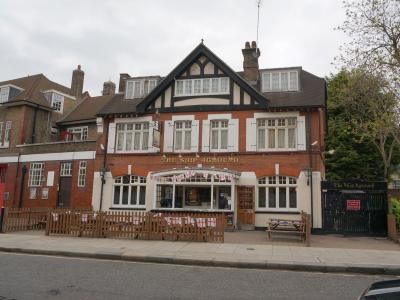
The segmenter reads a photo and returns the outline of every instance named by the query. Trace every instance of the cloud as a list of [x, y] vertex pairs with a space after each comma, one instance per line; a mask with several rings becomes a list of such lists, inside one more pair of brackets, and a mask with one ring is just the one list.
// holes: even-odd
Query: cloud
[[[246, 40], [256, 40], [257, 9], [255, 0], [210, 0], [196, 1], [192, 0], [114, 1], [99, 1], [33, 0], [29, 1], [11, 0], [1, 0], [0, 5], [0, 32], [3, 42], [0, 51], [1, 66], [0, 71], [0, 81], [37, 73], [44, 73], [51, 79], [68, 86], [70, 83], [72, 70], [80, 63], [85, 72], [85, 89], [96, 95], [100, 93], [104, 81], [111, 79], [118, 84], [119, 73], [127, 72], [132, 75], [166, 75], [204, 38], [205, 44], [234, 69], [242, 70], [242, 49]], [[260, 25], [259, 46], [261, 50], [260, 66], [264, 68], [273, 67], [302, 65], [305, 69], [320, 76], [326, 75], [333, 70], [331, 63], [338, 50], [338, 46], [344, 39], [342, 34], [332, 29], [343, 21], [343, 12], [339, 2], [335, 0], [311, 1], [281, 0], [283, 1], [265, 1], [260, 12]]]

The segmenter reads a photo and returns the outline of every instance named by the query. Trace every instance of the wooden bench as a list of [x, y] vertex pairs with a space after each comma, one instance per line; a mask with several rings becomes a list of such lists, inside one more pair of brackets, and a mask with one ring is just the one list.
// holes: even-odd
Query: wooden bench
[[299, 235], [302, 241], [306, 243], [306, 225], [307, 221], [306, 218], [306, 214], [302, 212], [300, 219], [284, 219], [272, 218], [268, 220], [266, 232], [268, 233], [268, 238], [271, 239], [272, 237], [272, 233], [282, 233], [284, 234], [289, 233]]

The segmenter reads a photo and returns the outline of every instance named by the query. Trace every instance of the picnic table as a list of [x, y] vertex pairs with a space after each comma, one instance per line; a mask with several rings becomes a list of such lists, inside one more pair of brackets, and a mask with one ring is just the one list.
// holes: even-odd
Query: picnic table
[[287, 233], [298, 234], [303, 242], [304, 241], [306, 240], [306, 225], [305, 214], [302, 213], [301, 218], [300, 220], [296, 219], [286, 219], [272, 218], [268, 220], [266, 232], [268, 233], [268, 238], [270, 239], [272, 238], [272, 234], [273, 232], [278, 233]]

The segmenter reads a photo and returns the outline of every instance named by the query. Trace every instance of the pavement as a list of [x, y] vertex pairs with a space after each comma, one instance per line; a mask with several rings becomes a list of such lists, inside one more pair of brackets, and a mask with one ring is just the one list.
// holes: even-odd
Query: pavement
[[84, 238], [57, 236], [46, 236], [42, 234], [34, 234], [29, 233], [14, 233], [0, 234], [0, 251], [35, 254], [104, 259], [188, 265], [230, 267], [260, 269], [273, 269], [322, 272], [351, 273], [400, 275], [400, 246], [394, 250], [349, 249], [343, 248], [307, 247], [299, 245], [287, 245], [265, 244], [182, 242], [178, 241], [153, 241], [143, 240]]

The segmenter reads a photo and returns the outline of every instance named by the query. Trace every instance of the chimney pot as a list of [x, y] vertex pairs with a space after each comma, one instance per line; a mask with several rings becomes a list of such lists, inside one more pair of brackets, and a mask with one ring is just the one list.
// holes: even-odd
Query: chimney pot
[[250, 43], [247, 41], [245, 44], [245, 49], [249, 49], [250, 47]]
[[251, 46], [251, 48], [257, 48], [257, 45], [255, 41], [252, 41]]
[[116, 85], [112, 81], [108, 80], [110, 81], [104, 82], [103, 87], [102, 95], [111, 95], [115, 94]]

